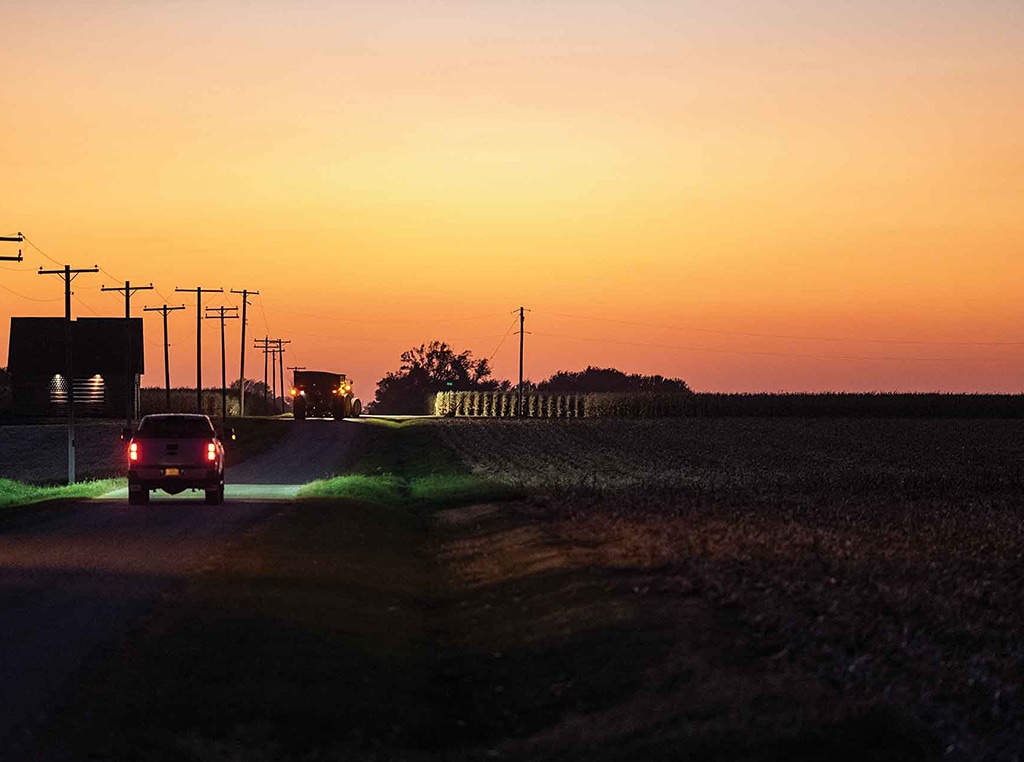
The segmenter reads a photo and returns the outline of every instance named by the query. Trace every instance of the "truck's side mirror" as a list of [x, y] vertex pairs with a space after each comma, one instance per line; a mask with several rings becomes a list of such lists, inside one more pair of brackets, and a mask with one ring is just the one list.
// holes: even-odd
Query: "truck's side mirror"
[[123, 441], [127, 441], [131, 439], [133, 435], [133, 429], [126, 427], [121, 429], [120, 439]]

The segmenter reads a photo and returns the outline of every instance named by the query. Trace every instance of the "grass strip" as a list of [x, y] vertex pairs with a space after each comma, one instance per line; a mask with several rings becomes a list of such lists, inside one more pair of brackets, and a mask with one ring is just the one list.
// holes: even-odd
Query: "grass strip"
[[366, 421], [360, 432], [359, 455], [349, 474], [310, 482], [299, 490], [299, 498], [352, 499], [392, 508], [406, 508], [414, 511], [458, 507], [474, 503], [500, 501], [520, 497], [521, 493], [503, 484], [474, 475], [440, 440], [430, 422], [416, 421], [399, 422], [373, 419]]
[[0, 477], [0, 508], [16, 507], [54, 500], [85, 498], [97, 497], [125, 485], [125, 479], [104, 479], [59, 486], [35, 486]]

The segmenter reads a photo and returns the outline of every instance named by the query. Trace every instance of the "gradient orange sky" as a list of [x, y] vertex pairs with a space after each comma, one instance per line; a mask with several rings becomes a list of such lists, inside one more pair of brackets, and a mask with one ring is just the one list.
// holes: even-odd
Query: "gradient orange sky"
[[[497, 377], [516, 377], [518, 337], [506, 336], [518, 306], [528, 307], [526, 373], [533, 380], [588, 364], [682, 377], [696, 390], [868, 390], [1021, 391], [1024, 374], [1024, 76], [1024, 8], [1011, 2], [768, 2], [457, 2], [40, 2], [2, 3], [0, 118], [0, 236], [20, 231], [57, 262], [104, 269], [76, 280], [75, 316], [123, 314], [123, 301], [98, 287], [152, 281], [161, 292], [139, 293], [132, 306], [187, 303], [170, 317], [172, 385], [195, 384], [194, 299], [174, 287], [256, 288], [249, 333], [291, 339], [285, 363], [349, 373], [365, 401], [408, 347], [439, 338], [493, 360]], [[24, 243], [25, 263], [0, 263], [0, 363], [5, 365], [10, 315], [62, 315], [61, 282], [34, 272], [55, 264]], [[146, 313], [147, 385], [162, 385], [162, 335], [159, 315]], [[219, 328], [205, 321], [204, 383], [219, 383]], [[238, 322], [228, 325], [228, 377], [238, 375]], [[262, 377], [262, 354], [249, 351], [246, 375]], [[237, 297], [209, 296], [206, 305], [238, 304]]]

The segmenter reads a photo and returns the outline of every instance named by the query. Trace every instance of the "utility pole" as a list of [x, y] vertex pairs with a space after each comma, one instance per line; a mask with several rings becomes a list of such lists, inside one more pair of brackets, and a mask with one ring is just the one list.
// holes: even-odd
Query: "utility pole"
[[525, 333], [524, 329], [525, 319], [525, 309], [520, 306], [519, 311], [520, 327], [519, 334], [520, 338], [519, 357], [518, 397], [517, 400], [517, 417], [521, 418], [523, 415], [523, 397], [524, 393], [523, 384], [524, 360], [524, 339]]
[[95, 273], [100, 271], [97, 265], [92, 268], [72, 269], [68, 264], [61, 270], [43, 270], [41, 266], [37, 274], [44, 275], [59, 275], [65, 282], [65, 379], [67, 392], [66, 399], [67, 409], [68, 443], [68, 484], [75, 484], [74, 394], [73, 359], [73, 351], [72, 347], [73, 333], [71, 318], [71, 283], [80, 273]]
[[[23, 236], [20, 232], [13, 236], [4, 236], [0, 237], [0, 242], [21, 242], [24, 240]], [[22, 253], [20, 249], [17, 257], [8, 255], [0, 256], [0, 261], [14, 261], [19, 262], [23, 261]]]
[[165, 304], [161, 307], [144, 307], [144, 311], [157, 311], [162, 313], [163, 317], [164, 353], [165, 387], [165, 411], [170, 412], [170, 395], [169, 362], [168, 325], [167, 318], [169, 312], [179, 310], [184, 310], [186, 305], [174, 306], [169, 306]]
[[248, 297], [251, 295], [259, 295], [260, 291], [252, 291], [245, 289], [240, 291], [232, 289], [229, 293], [236, 294], [242, 294], [242, 298], [240, 356], [240, 409], [239, 413], [240, 417], [245, 415], [245, 365], [244, 361], [245, 357], [247, 316]]
[[196, 377], [197, 395], [197, 412], [202, 414], [202, 361], [201, 348], [202, 344], [201, 340], [202, 332], [201, 328], [203, 319], [202, 298], [202, 293], [223, 293], [223, 289], [206, 289], [198, 287], [193, 289], [181, 288], [176, 288], [175, 292], [183, 292], [196, 293], [197, 297], [197, 373]]
[[277, 346], [276, 351], [280, 355], [279, 362], [280, 384], [282, 408], [281, 413], [285, 412], [284, 374], [284, 362], [283, 355], [285, 351], [283, 345], [292, 343], [290, 340], [277, 339], [276, 342]]
[[153, 290], [153, 285], [132, 287], [126, 279], [124, 287], [111, 287], [101, 286], [101, 291], [112, 291], [123, 292], [125, 299], [125, 322], [126, 344], [125, 377], [125, 394], [126, 428], [131, 428], [134, 410], [134, 381], [130, 316], [130, 298], [136, 291], [145, 290]]
[[[221, 390], [222, 402], [222, 424], [226, 423], [226, 370], [225, 347], [225, 319], [238, 319], [237, 307], [221, 307], [215, 308], [206, 308], [206, 318], [216, 318], [220, 319], [222, 359], [222, 386]], [[234, 311], [235, 314], [226, 314]]]
[[264, 405], [264, 410], [267, 409], [268, 375], [269, 349], [271, 341], [268, 336], [263, 339], [254, 339], [254, 348], [262, 349], [264, 356], [264, 389], [263, 393]]
[[[271, 349], [271, 373], [272, 395], [272, 409], [276, 415], [277, 403], [277, 349], [276, 346]], [[271, 343], [277, 342], [276, 340], [272, 340]]]

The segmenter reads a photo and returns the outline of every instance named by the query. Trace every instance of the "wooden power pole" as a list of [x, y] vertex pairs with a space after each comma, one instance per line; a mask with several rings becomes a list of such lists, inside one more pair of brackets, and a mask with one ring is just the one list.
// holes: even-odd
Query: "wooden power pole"
[[169, 306], [165, 304], [161, 307], [144, 307], [144, 311], [157, 311], [162, 313], [163, 319], [164, 353], [165, 387], [165, 412], [169, 412], [171, 404], [170, 399], [169, 356], [168, 327], [168, 312], [186, 309], [185, 305], [175, 306]]
[[[24, 239], [23, 235], [19, 232], [14, 236], [0, 236], [0, 242], [22, 242]], [[17, 256], [8, 256], [10, 255], [0, 256], [0, 261], [10, 261], [23, 262], [22, 251], [19, 248], [19, 252]]]
[[125, 322], [126, 344], [125, 375], [125, 400], [126, 428], [131, 428], [134, 410], [135, 390], [132, 356], [132, 348], [130, 316], [130, 299], [135, 292], [141, 290], [153, 290], [153, 285], [132, 287], [126, 279], [124, 287], [111, 287], [101, 286], [101, 291], [117, 291], [123, 293], [125, 298]]
[[99, 267], [73, 269], [67, 264], [62, 270], [43, 270], [41, 266], [37, 274], [44, 275], [59, 275], [65, 283], [65, 372], [67, 415], [68, 477], [68, 484], [75, 484], [74, 393], [73, 358], [73, 329], [71, 317], [71, 283], [80, 273], [99, 273]]
[[264, 390], [263, 394], [264, 404], [264, 411], [267, 411], [267, 394], [269, 389], [268, 384], [268, 370], [270, 346], [272, 342], [266, 335], [263, 339], [254, 339], [254, 348], [262, 349], [264, 356]]
[[222, 385], [221, 389], [222, 405], [222, 424], [226, 422], [226, 363], [225, 340], [225, 319], [238, 319], [238, 307], [226, 307], [222, 306], [215, 308], [207, 308], [207, 312], [206, 317], [220, 320], [222, 368]]
[[524, 381], [523, 377], [524, 373], [524, 339], [525, 333], [524, 329], [525, 319], [525, 309], [520, 306], [519, 311], [520, 327], [519, 334], [520, 338], [519, 347], [519, 366], [518, 385], [517, 408], [517, 417], [523, 417], [523, 406], [524, 392], [523, 385]]
[[239, 373], [240, 381], [240, 407], [239, 416], [245, 416], [245, 361], [247, 315], [248, 297], [251, 295], [259, 295], [260, 291], [252, 291], [245, 289], [239, 291], [232, 289], [230, 293], [242, 295], [241, 319], [240, 364], [240, 369]]
[[201, 352], [202, 344], [201, 340], [202, 332], [202, 321], [203, 317], [202, 298], [202, 293], [223, 293], [223, 288], [215, 289], [206, 289], [198, 287], [193, 289], [183, 288], [176, 288], [175, 292], [183, 292], [196, 293], [197, 297], [197, 371], [196, 376], [197, 412], [202, 414], [202, 356]]

